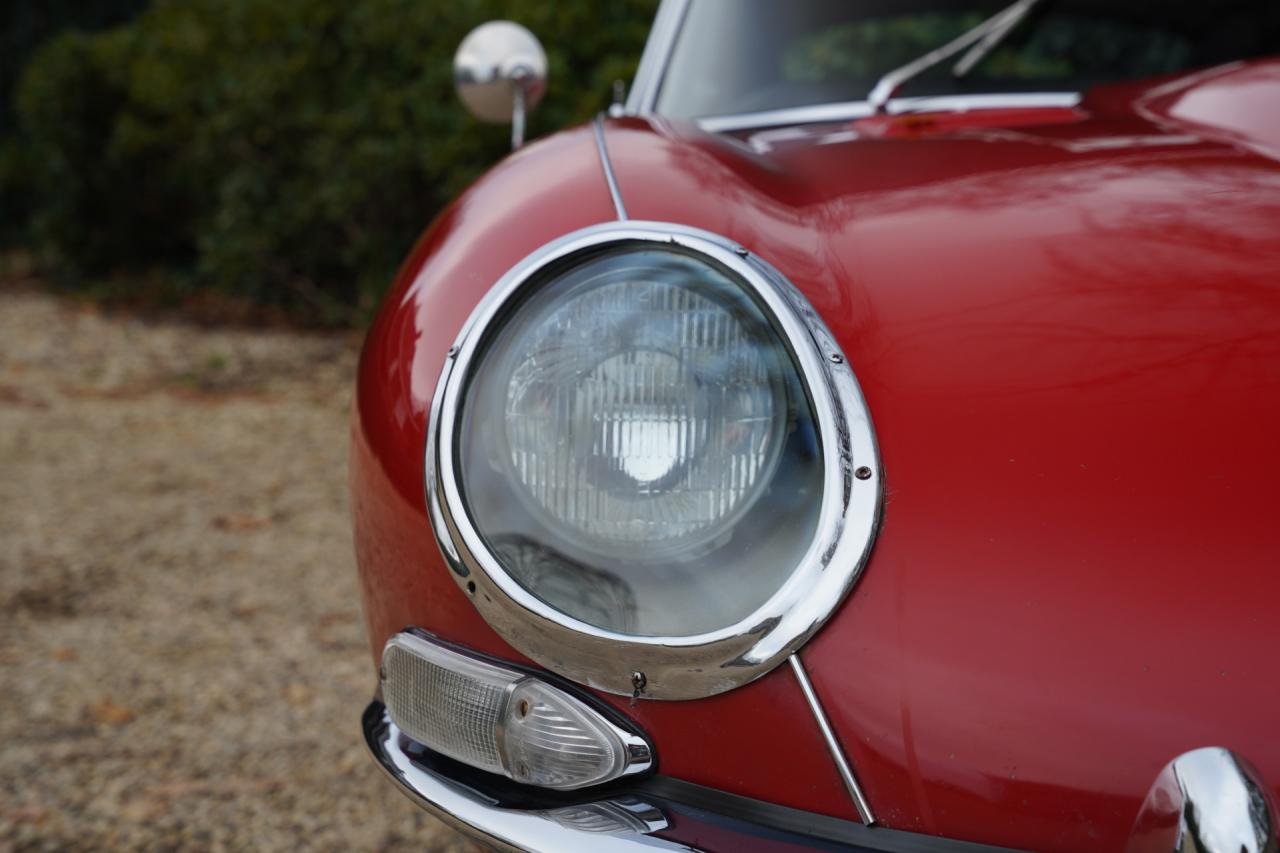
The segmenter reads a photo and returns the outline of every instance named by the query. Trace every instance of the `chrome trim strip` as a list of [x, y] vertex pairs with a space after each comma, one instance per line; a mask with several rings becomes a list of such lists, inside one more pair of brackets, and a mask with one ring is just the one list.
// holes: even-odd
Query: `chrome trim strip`
[[594, 132], [596, 144], [605, 179], [613, 202], [618, 221], [626, 221], [628, 218], [617, 180], [608, 151], [604, 132], [603, 117], [598, 114], [594, 121]]
[[[875, 114], [874, 108], [866, 101], [846, 102], [812, 105], [749, 113], [704, 117], [696, 121], [704, 131], [715, 132], [736, 131], [785, 125], [848, 121], [869, 117]], [[888, 114], [904, 114], [928, 112], [1010, 108], [1071, 108], [1080, 104], [1081, 94], [1072, 92], [1055, 93], [1015, 93], [980, 95], [934, 96], [892, 99], [887, 106]]]
[[861, 788], [829, 722], [797, 653], [792, 653], [788, 659], [792, 670], [819, 727], [840, 775], [854, 803], [856, 809], [863, 824], [870, 826], [876, 822], [869, 803]]
[[[375, 700], [364, 713], [363, 724], [365, 742], [379, 766], [406, 796], [451, 827], [503, 851], [534, 851], [538, 853], [594, 853], [630, 853], [641, 850], [694, 851], [692, 847], [651, 836], [671, 825], [659, 807], [638, 797], [626, 795], [580, 805], [540, 810], [503, 808], [476, 791], [414, 761], [400, 745], [406, 738], [388, 715], [385, 706]], [[584, 820], [584, 810], [594, 811], [593, 820]], [[583, 827], [590, 825], [606, 828], [591, 831]]]
[[[883, 477], [870, 416], [853, 372], [837, 342], [805, 297], [770, 264], [720, 235], [672, 223], [626, 221], [591, 226], [553, 241], [517, 264], [491, 290], [469, 318], [445, 362], [432, 406], [433, 418], [424, 462], [431, 522], [455, 579], [491, 627], [514, 647], [543, 666], [573, 680], [614, 694], [659, 699], [700, 699], [741, 686], [771, 671], [819, 629], [852, 588], [868, 559], [880, 518]], [[504, 308], [547, 266], [610, 244], [678, 247], [723, 266], [746, 282], [790, 345], [811, 397], [826, 463], [821, 504], [815, 537], [788, 580], [758, 609], [735, 624], [704, 634], [681, 636], [637, 636], [610, 631], [567, 616], [532, 594], [504, 570], [467, 516], [455, 465], [458, 417], [470, 369], [486, 333], [504, 314]]]
[[627, 115], [646, 115], [653, 112], [659, 90], [664, 79], [677, 36], [682, 26], [690, 0], [662, 0], [657, 12], [627, 99], [625, 111]]

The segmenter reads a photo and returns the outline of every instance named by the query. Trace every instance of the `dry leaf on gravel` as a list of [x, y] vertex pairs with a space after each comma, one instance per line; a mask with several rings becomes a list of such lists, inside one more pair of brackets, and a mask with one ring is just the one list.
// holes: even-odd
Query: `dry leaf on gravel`
[[244, 514], [230, 514], [216, 517], [213, 522], [214, 527], [221, 530], [233, 532], [242, 532], [260, 529], [270, 524], [269, 518]]
[[131, 710], [108, 699], [89, 704], [86, 710], [90, 719], [99, 724], [112, 725], [123, 725], [131, 722], [136, 718], [136, 714]]

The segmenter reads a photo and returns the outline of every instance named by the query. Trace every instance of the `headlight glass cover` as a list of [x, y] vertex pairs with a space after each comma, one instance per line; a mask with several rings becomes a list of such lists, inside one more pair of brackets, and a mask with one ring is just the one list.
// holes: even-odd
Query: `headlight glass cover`
[[458, 422], [458, 476], [462, 497], [481, 537], [513, 579], [551, 607], [586, 624], [632, 636], [686, 636], [715, 631], [749, 616], [784, 584], [813, 541], [823, 490], [823, 459], [813, 408], [792, 351], [752, 292], [730, 269], [677, 248], [623, 246], [593, 252], [549, 269], [486, 335], [474, 362]]

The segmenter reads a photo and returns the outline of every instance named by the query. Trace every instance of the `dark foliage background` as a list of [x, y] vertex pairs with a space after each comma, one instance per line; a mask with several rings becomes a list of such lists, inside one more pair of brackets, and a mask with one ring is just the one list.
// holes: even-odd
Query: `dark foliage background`
[[13, 126], [11, 102], [14, 84], [21, 69], [34, 49], [57, 32], [68, 29], [95, 30], [126, 21], [145, 7], [145, 0], [16, 0], [0, 5], [0, 133], [12, 132]]
[[477, 124], [456, 102], [451, 79], [452, 52], [469, 29], [491, 18], [512, 18], [530, 28], [544, 44], [550, 60], [550, 91], [530, 124], [534, 135], [584, 120], [607, 104], [613, 79], [631, 79], [657, 0], [558, 0], [539, 3], [493, 0], [154, 0], [124, 24], [96, 32], [65, 30], [30, 51], [32, 40], [55, 29], [60, 5], [70, 27], [96, 26], [128, 16], [139, 3], [113, 3], [44, 5], [45, 17], [28, 10], [22, 28], [6, 19], [6, 42], [23, 34], [25, 62], [12, 93], [12, 114], [0, 128], [0, 216], [7, 239], [28, 245], [47, 271], [74, 287], [163, 280], [165, 293], [180, 296], [204, 288], [286, 309], [303, 322], [335, 324], [366, 317], [418, 232], [448, 200], [508, 150], [509, 129]]

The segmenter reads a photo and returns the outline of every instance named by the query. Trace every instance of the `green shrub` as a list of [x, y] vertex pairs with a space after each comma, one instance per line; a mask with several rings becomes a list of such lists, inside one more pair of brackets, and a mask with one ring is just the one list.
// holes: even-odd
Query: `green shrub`
[[29, 177], [32, 164], [32, 152], [14, 136], [15, 127], [12, 101], [19, 72], [35, 50], [57, 32], [68, 30], [97, 30], [126, 21], [144, 7], [146, 0], [20, 0], [0, 4], [0, 246], [21, 241], [30, 214], [32, 199]]
[[140, 12], [146, 4], [143, 0], [17, 0], [0, 4], [0, 137], [12, 130], [11, 100], [13, 84], [32, 52], [56, 33], [67, 30], [97, 30], [124, 22]]
[[0, 246], [6, 246], [21, 240], [31, 206], [29, 150], [12, 137], [0, 136]]
[[31, 228], [35, 248], [67, 271], [104, 272], [120, 268], [179, 262], [190, 259], [189, 235], [182, 233], [188, 199], [179, 184], [174, 154], [181, 147], [175, 138], [164, 143], [138, 139], [131, 129], [138, 119], [130, 95], [129, 67], [136, 40], [129, 29], [97, 35], [70, 33], [57, 38], [38, 53], [19, 87], [18, 106], [25, 146], [23, 158], [31, 171], [26, 177], [34, 212]]
[[61, 36], [34, 56], [19, 85], [17, 108], [34, 207], [32, 243], [48, 261], [67, 274], [91, 277], [122, 270], [162, 267], [186, 272], [192, 280], [270, 304], [290, 306], [306, 321], [345, 322], [369, 310], [422, 226], [459, 190], [506, 152], [509, 129], [476, 124], [455, 100], [451, 76], [452, 53], [467, 30], [488, 19], [510, 17], [537, 33], [549, 53], [551, 81], [548, 96], [530, 123], [534, 134], [585, 119], [606, 104], [612, 79], [631, 76], [656, 0], [545, 0], [463, 0], [447, 4], [410, 0], [159, 0], [131, 24], [102, 34]]

